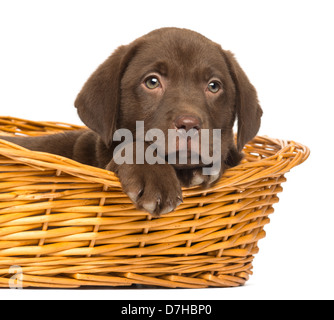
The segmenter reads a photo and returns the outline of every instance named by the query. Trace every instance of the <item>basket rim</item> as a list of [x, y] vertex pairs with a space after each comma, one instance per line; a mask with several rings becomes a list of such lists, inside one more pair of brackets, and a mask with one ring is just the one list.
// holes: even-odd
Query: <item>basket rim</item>
[[[236, 186], [251, 182], [269, 176], [279, 176], [289, 171], [294, 167], [299, 165], [306, 161], [310, 154], [310, 149], [306, 146], [292, 140], [285, 140], [273, 138], [266, 136], [257, 136], [245, 145], [244, 151], [248, 151], [252, 153], [256, 152], [256, 146], [265, 145], [270, 146], [265, 149], [271, 149], [272, 155], [253, 161], [244, 161], [237, 166], [227, 169], [223, 175], [221, 180], [212, 187], [204, 191], [217, 190], [231, 185]], [[71, 159], [61, 156], [44, 152], [32, 151], [7, 141], [0, 139], [0, 154], [15, 161], [32, 167], [41, 171], [50, 170], [57, 170], [88, 181], [93, 182], [100, 183], [109, 187], [121, 188], [121, 184], [116, 176], [113, 172], [103, 169], [83, 164]], [[74, 125], [62, 122], [48, 121], [34, 121], [17, 118], [7, 117], [0, 117], [0, 135], [3, 133], [1, 124], [5, 123], [9, 124], [22, 123], [27, 123], [26, 127], [37, 125], [52, 128], [61, 131], [68, 130], [85, 129], [85, 126]], [[192, 194], [203, 193], [203, 189], [199, 187], [183, 188]], [[16, 133], [11, 131], [9, 135], [13, 136]], [[50, 134], [47, 131], [40, 134]], [[277, 150], [274, 154], [272, 149]]]

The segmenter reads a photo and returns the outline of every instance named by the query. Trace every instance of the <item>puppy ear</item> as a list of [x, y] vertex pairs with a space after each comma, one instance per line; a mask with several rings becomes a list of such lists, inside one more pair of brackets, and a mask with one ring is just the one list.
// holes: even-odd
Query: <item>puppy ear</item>
[[117, 121], [120, 102], [120, 85], [123, 74], [128, 64], [135, 53], [136, 49], [135, 45], [120, 46], [105, 62], [100, 65], [87, 81], [78, 95], [75, 101], [75, 106], [82, 121], [92, 130], [99, 134], [106, 145], [111, 146], [113, 135], [117, 128]]
[[228, 68], [236, 89], [236, 110], [238, 121], [237, 146], [238, 151], [241, 152], [245, 144], [253, 138], [257, 133], [260, 127], [261, 119], [263, 112], [258, 102], [257, 94], [255, 89], [248, 79], [244, 71], [243, 71], [231, 52], [222, 50], [225, 58]]

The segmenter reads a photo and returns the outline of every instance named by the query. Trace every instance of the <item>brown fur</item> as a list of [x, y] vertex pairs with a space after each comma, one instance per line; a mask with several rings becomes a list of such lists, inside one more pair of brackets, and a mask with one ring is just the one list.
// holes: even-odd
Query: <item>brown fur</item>
[[[197, 33], [186, 29], [164, 28], [153, 31], [128, 45], [119, 47], [105, 62], [101, 64], [84, 85], [75, 102], [75, 106], [80, 117], [90, 130], [83, 130], [49, 136], [26, 138], [17, 137], [4, 139], [9, 140], [33, 150], [48, 152], [68, 157], [80, 162], [114, 171], [118, 176], [124, 190], [140, 210], [145, 210], [156, 216], [174, 210], [182, 201], [181, 186], [190, 186], [199, 182], [202, 186], [208, 186], [218, 180], [227, 167], [237, 165], [242, 157], [241, 151], [244, 145], [255, 136], [259, 129], [262, 111], [258, 103], [256, 91], [239, 65], [231, 52], [223, 50], [220, 46]], [[113, 160], [113, 151], [117, 144], [113, 140], [113, 135], [116, 129], [125, 128], [135, 132], [136, 121], [140, 120], [145, 121], [145, 131], [154, 128], [159, 128], [167, 135], [167, 130], [175, 128], [176, 119], [181, 116], [196, 118], [201, 129], [222, 129], [221, 159], [222, 165], [221, 172], [213, 177], [201, 175], [201, 166], [160, 164], [129, 164], [117, 165]], [[158, 77], [161, 83], [159, 88], [150, 90], [143, 84], [147, 76], [152, 73]], [[212, 93], [207, 90], [208, 83], [212, 78], [221, 80], [222, 86], [218, 93]], [[238, 123], [237, 145], [234, 144], [232, 128], [237, 117]]]

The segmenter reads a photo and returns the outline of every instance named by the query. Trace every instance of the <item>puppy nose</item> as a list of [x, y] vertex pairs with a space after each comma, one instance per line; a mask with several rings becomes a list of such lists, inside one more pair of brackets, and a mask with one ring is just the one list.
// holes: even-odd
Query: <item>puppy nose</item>
[[191, 129], [193, 129], [200, 130], [201, 124], [201, 122], [199, 118], [195, 116], [187, 115], [184, 115], [177, 117], [174, 122], [176, 128], [179, 129], [183, 129], [187, 131], [188, 131]]

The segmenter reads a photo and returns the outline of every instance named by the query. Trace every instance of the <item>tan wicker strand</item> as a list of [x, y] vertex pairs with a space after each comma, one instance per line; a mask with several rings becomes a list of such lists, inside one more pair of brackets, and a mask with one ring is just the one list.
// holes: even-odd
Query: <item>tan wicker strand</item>
[[[308, 158], [310, 152], [308, 148], [296, 142], [257, 136], [244, 147], [245, 157], [240, 165], [227, 170], [220, 181], [208, 189], [192, 188], [183, 190], [184, 202], [173, 212], [158, 218], [153, 218], [145, 212], [136, 210], [130, 200], [123, 192], [117, 178], [112, 172], [84, 165], [69, 159], [46, 153], [34, 152], [0, 139], [0, 287], [78, 288], [86, 286], [131, 287], [138, 285], [178, 288], [231, 287], [243, 285], [252, 274], [252, 262], [258, 251], [258, 241], [265, 237], [264, 227], [270, 222], [269, 215], [274, 212], [273, 206], [278, 202], [277, 194], [283, 191], [281, 184], [286, 181], [285, 174]], [[11, 117], [0, 117], [0, 135], [37, 136], [84, 128], [64, 123], [30, 121]]]

